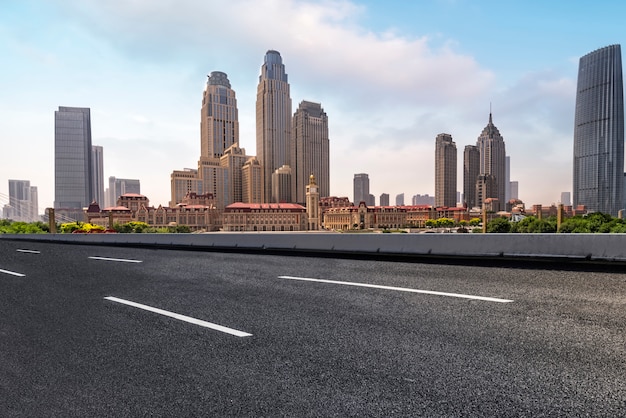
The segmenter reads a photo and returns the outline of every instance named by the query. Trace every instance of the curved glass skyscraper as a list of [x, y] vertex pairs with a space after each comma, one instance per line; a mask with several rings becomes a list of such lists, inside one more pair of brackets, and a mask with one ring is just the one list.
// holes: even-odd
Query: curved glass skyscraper
[[577, 87], [575, 118], [574, 143], [573, 206], [585, 205], [588, 210], [609, 213], [615, 217], [624, 206], [623, 180], [624, 174], [624, 115], [621, 52], [620, 45], [611, 45], [592, 52], [580, 58]]

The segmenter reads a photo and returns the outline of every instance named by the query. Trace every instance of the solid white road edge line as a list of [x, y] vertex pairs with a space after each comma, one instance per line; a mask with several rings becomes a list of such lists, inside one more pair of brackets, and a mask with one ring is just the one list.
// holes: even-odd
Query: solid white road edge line
[[98, 260], [111, 261], [122, 262], [135, 263], [139, 263], [143, 262], [141, 260], [123, 259], [111, 258], [94, 256], [90, 256], [89, 259]]
[[197, 325], [219, 331], [239, 337], [243, 337], [252, 336], [252, 334], [230, 328], [216, 324], [194, 318], [153, 307], [122, 299], [115, 297], [109, 296], [104, 298], [105, 299], [134, 307], [156, 313], [176, 319]]
[[40, 251], [32, 250], [20, 249], [15, 250], [18, 252], [25, 253], [36, 254], [40, 254]]
[[25, 274], [23, 274], [6, 270], [4, 270], [0, 269], [0, 273], [8, 274], [11, 275], [19, 277], [25, 277]]
[[452, 297], [469, 299], [487, 301], [501, 303], [509, 303], [514, 301], [512, 300], [472, 295], [452, 293], [406, 288], [386, 286], [352, 282], [335, 281], [323, 279], [307, 278], [288, 276], [279, 276], [279, 278], [293, 280], [308, 281], [324, 283], [337, 284], [351, 286], [374, 288], [424, 294]]

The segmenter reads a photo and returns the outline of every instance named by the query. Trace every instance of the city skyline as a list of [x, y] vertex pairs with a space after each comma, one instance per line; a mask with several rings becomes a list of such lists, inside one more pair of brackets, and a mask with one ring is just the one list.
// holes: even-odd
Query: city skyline
[[[0, 51], [10, 64], [0, 69], [0, 87], [5, 94], [1, 104], [4, 141], [13, 157], [0, 167], [0, 193], [7, 194], [7, 179], [27, 179], [38, 186], [40, 208], [54, 205], [53, 110], [62, 105], [91, 108], [93, 142], [104, 148], [104, 179], [113, 176], [141, 179], [143, 192], [155, 204], [168, 204], [171, 169], [197, 166], [198, 92], [210, 70], [225, 71], [238, 95], [240, 144], [251, 155], [259, 155], [255, 147], [255, 96], [262, 54], [269, 49], [279, 50], [289, 73], [292, 99], [321, 103], [330, 116], [330, 195], [351, 197], [353, 173], [369, 173], [371, 194], [434, 195], [432, 139], [439, 131], [452, 134], [459, 150], [475, 142], [492, 102], [498, 128], [503, 132], [511, 162], [511, 178], [519, 182], [519, 197], [528, 204], [557, 202], [561, 192], [572, 190], [572, 150], [577, 67], [579, 58], [590, 51], [622, 41], [626, 36], [619, 17], [626, 6], [602, 7], [602, 3], [565, 9], [538, 1], [520, 5], [486, 2], [476, 5], [463, 1], [421, 4], [358, 2], [315, 3], [298, 1], [256, 2], [252, 8], [244, 2], [220, 3], [220, 23], [205, 25], [216, 3], [180, 2], [174, 10], [169, 2], [93, 3], [67, 0], [53, 4], [30, 0], [2, 5]], [[490, 20], [499, 37], [475, 31], [475, 22]], [[576, 29], [583, 21], [588, 29], [584, 34]], [[523, 26], [510, 24], [512, 14]], [[263, 20], [257, 16], [260, 9], [266, 10]], [[462, 184], [460, 163], [457, 185]], [[150, 19], [143, 12], [150, 7]]]

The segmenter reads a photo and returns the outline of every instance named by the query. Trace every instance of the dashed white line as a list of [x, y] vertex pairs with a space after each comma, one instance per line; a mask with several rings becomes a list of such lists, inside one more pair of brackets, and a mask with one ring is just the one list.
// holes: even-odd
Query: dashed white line
[[141, 263], [142, 261], [140, 260], [126, 259], [110, 258], [106, 257], [90, 256], [89, 259], [98, 260], [109, 261], [120, 262], [137, 263]]
[[364, 287], [399, 291], [434, 295], [469, 299], [478, 300], [501, 303], [509, 303], [514, 301], [512, 300], [481, 296], [462, 294], [425, 290], [397, 287], [377, 285], [364, 283], [338, 281], [322, 279], [308, 278], [289, 276], [279, 276], [279, 278], [293, 280], [316, 282], [352, 286]]
[[18, 249], [15, 251], [23, 253], [37, 254], [40, 254], [40, 251], [32, 250], [22, 249]]
[[105, 299], [127, 305], [152, 312], [197, 325], [219, 331], [239, 337], [243, 337], [252, 336], [252, 334], [230, 328], [198, 319], [191, 317], [171, 312], [157, 308], [122, 299], [115, 297], [109, 296], [104, 298]]
[[0, 273], [2, 273], [19, 277], [25, 277], [25, 274], [15, 272], [11, 271], [5, 270], [0, 269]]

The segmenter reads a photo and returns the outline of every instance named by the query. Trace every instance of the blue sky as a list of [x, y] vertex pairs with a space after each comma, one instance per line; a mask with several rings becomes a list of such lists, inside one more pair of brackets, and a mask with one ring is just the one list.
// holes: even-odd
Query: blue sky
[[490, 103], [495, 124], [503, 135], [511, 162], [511, 180], [518, 180], [520, 197], [528, 205], [557, 203], [561, 192], [571, 190], [573, 118], [578, 57], [601, 47], [622, 42], [626, 37], [623, 21], [626, 5], [620, 1], [571, 2], [447, 0], [419, 1], [344, 1], [242, 0], [227, 1], [160, 0], [56, 1], [6, 0], [0, 2], [0, 116], [3, 156], [0, 168], [0, 196], [8, 194], [8, 179], [30, 180], [39, 190], [40, 208], [54, 204], [54, 111], [60, 106], [91, 107], [93, 144], [104, 146], [105, 177], [140, 178], [143, 192], [154, 205], [167, 204], [170, 195], [169, 174], [174, 170], [196, 166], [200, 151], [199, 117], [202, 93], [208, 72], [225, 71], [238, 97], [241, 145], [250, 156], [256, 154], [254, 105], [260, 67], [267, 49], [280, 50], [289, 77], [293, 111], [301, 100], [320, 102], [329, 116], [331, 151], [331, 195], [352, 197], [352, 180], [354, 173], [368, 172], [373, 195], [404, 193], [408, 202], [413, 194], [434, 194], [434, 144], [437, 133], [451, 133], [458, 147], [459, 174], [458, 189], [462, 189], [462, 149], [475, 141], [488, 120]]

